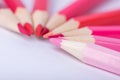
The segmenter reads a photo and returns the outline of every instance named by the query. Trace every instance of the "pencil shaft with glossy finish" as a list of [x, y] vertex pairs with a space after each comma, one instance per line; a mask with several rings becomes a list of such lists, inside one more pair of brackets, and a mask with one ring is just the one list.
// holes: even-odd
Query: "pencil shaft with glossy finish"
[[34, 33], [32, 25], [32, 21], [31, 16], [30, 14], [24, 6], [21, 0], [5, 0], [3, 1], [7, 4], [5, 5], [9, 5], [7, 6], [13, 11], [16, 16], [21, 22], [22, 26], [23, 24], [24, 29], [26, 29], [29, 33], [30, 34], [32, 35]]
[[48, 1], [49, 0], [34, 0], [35, 2], [34, 1], [34, 6], [33, 11], [38, 10], [40, 10], [47, 11]]
[[93, 0], [92, 2], [89, 0], [75, 0], [74, 4], [73, 2], [70, 6], [68, 6], [62, 10], [58, 12], [60, 13], [59, 14], [66, 16], [66, 18], [67, 20], [71, 18], [72, 17], [74, 17], [82, 14], [87, 11], [91, 8], [93, 8], [97, 5], [101, 3], [103, 0]]

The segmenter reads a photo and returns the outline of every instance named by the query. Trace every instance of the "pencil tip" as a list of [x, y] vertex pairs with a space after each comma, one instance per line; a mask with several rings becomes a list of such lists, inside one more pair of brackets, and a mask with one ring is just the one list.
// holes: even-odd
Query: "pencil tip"
[[64, 35], [60, 34], [55, 34], [57, 35], [52, 35], [47, 38], [55, 38], [60, 37], [64, 37]]
[[44, 27], [41, 33], [42, 36], [50, 31], [48, 30], [50, 29], [45, 28]]
[[33, 35], [31, 34], [34, 34], [34, 31], [32, 25], [28, 23], [26, 23], [25, 22], [24, 27], [29, 33], [29, 34]]
[[41, 35], [41, 33], [43, 26], [39, 24], [37, 27], [35, 33], [36, 31], [36, 37], [40, 37]]
[[51, 37], [52, 33], [53, 32], [49, 32], [46, 34], [42, 36], [45, 38], [49, 38], [50, 35]]
[[56, 44], [59, 48], [61, 46], [62, 38], [51, 38], [50, 41], [51, 42], [54, 44]]
[[29, 32], [25, 29], [24, 28], [19, 22], [18, 27], [19, 31], [23, 34], [28, 35], [26, 36], [30, 36]]

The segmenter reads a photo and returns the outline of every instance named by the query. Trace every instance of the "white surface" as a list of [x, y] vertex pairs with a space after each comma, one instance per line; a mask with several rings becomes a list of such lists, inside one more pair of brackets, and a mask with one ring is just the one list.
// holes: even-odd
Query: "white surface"
[[[50, 44], [49, 41], [43, 40], [39, 40], [34, 37], [30, 38], [29, 38], [25, 36], [17, 35], [15, 34], [2, 29], [0, 29], [0, 80], [120, 80], [120, 77], [116, 75], [109, 73], [81, 63], [75, 59], [70, 56], [65, 52], [60, 49], [56, 48], [56, 46]], [[65, 4], [73, 0], [63, 0], [65, 1], [59, 0], [51, 0], [50, 4], [51, 8], [51, 12], [53, 12], [57, 11], [62, 8]], [[106, 7], [105, 3], [103, 7], [99, 7], [99, 10], [93, 10], [93, 12], [98, 12], [102, 11], [111, 10], [111, 8], [116, 8], [120, 7], [120, 0], [113, 0], [108, 3], [106, 3], [107, 5]], [[30, 9], [32, 3], [31, 0], [23, 0], [23, 1], [28, 3], [27, 6]]]

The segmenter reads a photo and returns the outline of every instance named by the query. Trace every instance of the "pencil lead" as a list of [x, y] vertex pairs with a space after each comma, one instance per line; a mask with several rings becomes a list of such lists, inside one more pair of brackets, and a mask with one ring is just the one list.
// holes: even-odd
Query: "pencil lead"
[[42, 32], [41, 33], [42, 36], [50, 31], [46, 28], [43, 28]]
[[61, 34], [57, 34], [55, 35], [50, 36], [47, 38], [52, 38], [63, 37], [63, 35]]
[[29, 33], [29, 34], [33, 35], [31, 34], [34, 34], [34, 31], [31, 24], [27, 23], [26, 24], [25, 22], [24, 27]]
[[41, 32], [43, 27], [42, 25], [38, 25], [35, 32], [36, 32], [36, 37], [40, 37], [41, 36]]
[[30, 34], [19, 22], [18, 27], [19, 31], [23, 34], [28, 35], [26, 36], [30, 36]]

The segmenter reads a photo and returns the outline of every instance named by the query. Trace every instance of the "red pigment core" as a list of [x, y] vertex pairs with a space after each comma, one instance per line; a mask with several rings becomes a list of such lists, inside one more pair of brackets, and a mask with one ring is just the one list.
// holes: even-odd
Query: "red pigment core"
[[29, 32], [25, 29], [24, 28], [19, 22], [18, 27], [19, 31], [23, 34], [30, 36]]
[[34, 34], [34, 31], [32, 25], [28, 23], [26, 23], [25, 22], [24, 27], [29, 33], [29, 34], [33, 35], [31, 34]]
[[40, 24], [39, 24], [36, 29], [36, 37], [40, 37], [41, 35], [42, 30], [43, 26]]
[[65, 36], [61, 34], [58, 34], [54, 35], [48, 37], [50, 38], [55, 38], [59, 37], [63, 37]]

